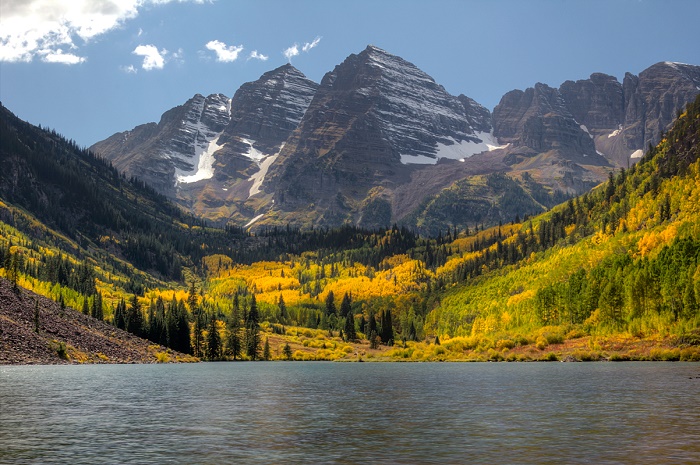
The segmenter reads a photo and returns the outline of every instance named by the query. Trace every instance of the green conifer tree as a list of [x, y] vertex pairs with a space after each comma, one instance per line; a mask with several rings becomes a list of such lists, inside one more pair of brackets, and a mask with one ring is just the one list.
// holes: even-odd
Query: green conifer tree
[[240, 358], [242, 350], [241, 329], [241, 319], [238, 295], [237, 292], [234, 296], [233, 304], [231, 312], [227, 320], [227, 342], [226, 346], [227, 354], [233, 357], [234, 361]]
[[250, 305], [250, 309], [247, 314], [245, 343], [246, 347], [246, 353], [249, 358], [254, 361], [258, 359], [259, 357], [260, 348], [259, 317], [255, 295], [252, 295]]
[[206, 358], [209, 360], [219, 360], [221, 357], [221, 341], [218, 329], [216, 317], [212, 316], [208, 329], [207, 341]]
[[348, 314], [352, 312], [351, 300], [350, 295], [346, 292], [343, 297], [340, 308], [340, 315], [342, 318], [346, 318]]
[[136, 294], [134, 294], [127, 310], [125, 320], [126, 331], [127, 331], [138, 336], [142, 336], [143, 326], [143, 315], [140, 303]]
[[271, 354], [269, 342], [268, 338], [265, 338], [265, 340], [263, 352], [263, 358], [266, 362], [267, 361], [271, 360]]
[[126, 329], [126, 304], [123, 298], [117, 305], [116, 309], [114, 313], [113, 322], [114, 326], [120, 329]]
[[328, 316], [337, 314], [337, 310], [334, 299], [334, 295], [333, 291], [329, 291], [325, 301], [326, 315]]
[[354, 316], [351, 310], [347, 315], [345, 321], [344, 330], [345, 328], [345, 337], [347, 341], [353, 341], [357, 339], [355, 327], [355, 320]]
[[286, 360], [292, 360], [292, 350], [288, 343], [286, 343], [283, 347], [283, 354]]
[[279, 298], [278, 304], [280, 319], [280, 323], [285, 324], [287, 323], [287, 312], [286, 305], [285, 303], [282, 295], [280, 295]]

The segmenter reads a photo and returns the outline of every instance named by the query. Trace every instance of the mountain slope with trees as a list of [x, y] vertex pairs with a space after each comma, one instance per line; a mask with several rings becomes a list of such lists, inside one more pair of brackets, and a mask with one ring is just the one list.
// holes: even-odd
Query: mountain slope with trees
[[[255, 235], [179, 222], [157, 223], [174, 234], [160, 236], [163, 241], [188, 238], [174, 247], [182, 259], [182, 277], [176, 281], [134, 266], [123, 251], [110, 240], [88, 240], [91, 228], [103, 231], [100, 221], [84, 227], [79, 235], [61, 232], [62, 223], [46, 224], [52, 216], [33, 205], [31, 192], [0, 201], [0, 274], [16, 287], [23, 287], [160, 344], [207, 359], [336, 359], [381, 358], [419, 360], [493, 360], [700, 359], [700, 98], [679, 115], [673, 128], [634, 167], [611, 174], [609, 181], [542, 214], [484, 229], [479, 223], [471, 228], [440, 230], [430, 239], [400, 227], [367, 231], [353, 226], [305, 231], [289, 227], [262, 229]], [[154, 222], [162, 219], [154, 208]]]

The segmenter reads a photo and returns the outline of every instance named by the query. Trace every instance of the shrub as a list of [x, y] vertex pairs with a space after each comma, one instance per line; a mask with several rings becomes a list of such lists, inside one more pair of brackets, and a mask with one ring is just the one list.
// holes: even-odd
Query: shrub
[[488, 352], [488, 360], [491, 361], [503, 361], [504, 359], [501, 353], [491, 348]]
[[695, 362], [700, 361], [700, 351], [696, 348], [687, 348], [689, 349], [684, 349], [680, 351], [680, 361], [693, 361]]
[[571, 330], [566, 334], [565, 339], [577, 339], [585, 336], [586, 335], [582, 330], [578, 328], [575, 328]]
[[594, 352], [582, 351], [575, 351], [572, 355], [577, 359], [583, 362], [597, 361], [599, 359], [599, 355], [598, 354]]
[[653, 349], [650, 353], [651, 360], [662, 361], [679, 361], [681, 355], [680, 350], [676, 349], [667, 350], [665, 349]]
[[538, 337], [536, 341], [536, 347], [540, 350], [544, 350], [549, 344], [546, 338], [542, 336], [538, 336]]
[[506, 350], [511, 349], [515, 347], [515, 341], [514, 341], [510, 339], [499, 339], [496, 343], [496, 348], [501, 351], [505, 349]]
[[630, 359], [629, 355], [625, 354], [623, 354], [615, 353], [610, 356], [609, 360], [613, 362], [620, 361], [629, 361]]
[[556, 354], [552, 352], [551, 352], [547, 354], [540, 359], [542, 361], [557, 361], [559, 360]]
[[60, 358], [64, 360], [68, 360], [68, 355], [66, 345], [64, 342], [57, 342], [55, 348], [56, 353], [59, 357]]

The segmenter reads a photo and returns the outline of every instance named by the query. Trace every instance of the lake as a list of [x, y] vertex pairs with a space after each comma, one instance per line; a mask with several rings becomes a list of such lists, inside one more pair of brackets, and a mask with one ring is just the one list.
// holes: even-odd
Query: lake
[[57, 464], [392, 463], [546, 464], [571, 463], [621, 464], [700, 464], [700, 364], [651, 362], [613, 363], [398, 363], [252, 362], [172, 365], [0, 366], [0, 464]]

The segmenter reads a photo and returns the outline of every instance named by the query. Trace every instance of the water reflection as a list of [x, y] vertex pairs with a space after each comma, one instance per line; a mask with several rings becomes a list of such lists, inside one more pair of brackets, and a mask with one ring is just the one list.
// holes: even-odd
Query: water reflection
[[0, 463], [46, 464], [143, 463], [477, 463], [700, 463], [700, 377], [700, 365], [678, 363], [570, 364], [460, 364], [224, 363], [195, 365], [0, 367]]

